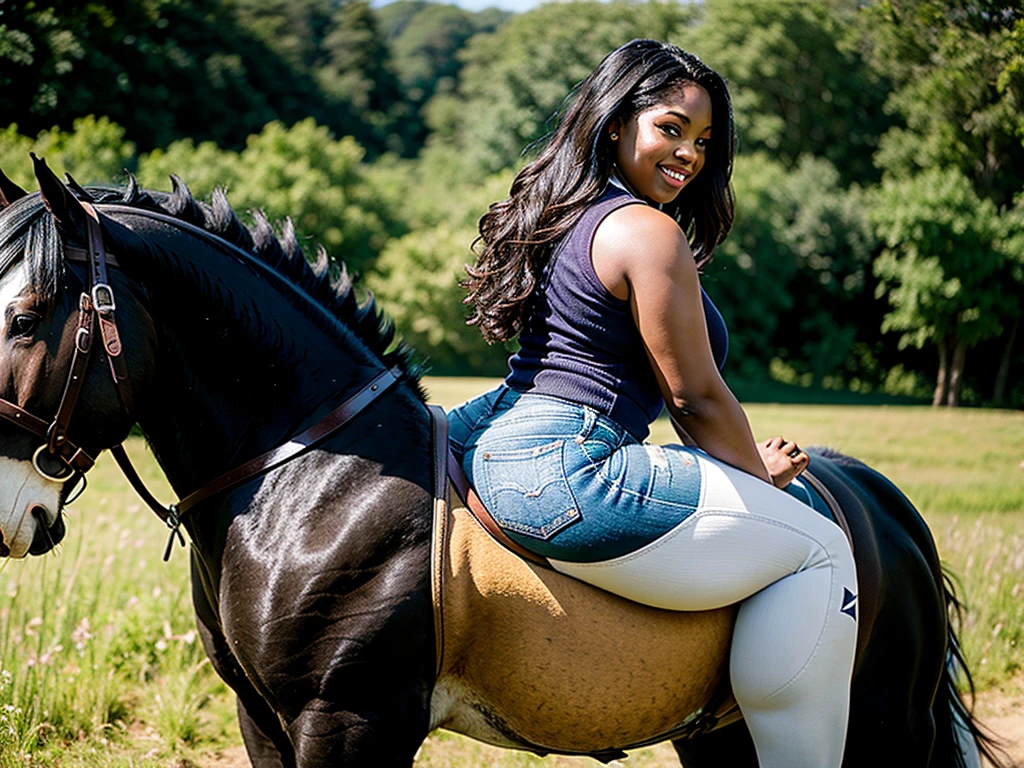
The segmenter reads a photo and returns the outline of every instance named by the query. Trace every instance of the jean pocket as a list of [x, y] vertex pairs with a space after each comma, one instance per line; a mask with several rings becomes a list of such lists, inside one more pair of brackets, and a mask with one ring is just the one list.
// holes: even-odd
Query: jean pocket
[[536, 447], [512, 450], [487, 450], [476, 457], [483, 471], [478, 474], [477, 489], [495, 520], [506, 530], [545, 541], [581, 519], [580, 511], [566, 480], [563, 457], [566, 440], [559, 439]]

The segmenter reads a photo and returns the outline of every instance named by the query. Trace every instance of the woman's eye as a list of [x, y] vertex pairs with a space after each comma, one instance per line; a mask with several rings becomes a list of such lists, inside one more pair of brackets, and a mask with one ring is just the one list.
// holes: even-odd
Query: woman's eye
[[15, 337], [21, 337], [30, 336], [38, 328], [39, 322], [38, 316], [27, 314], [15, 315], [10, 324], [9, 331], [10, 336]]
[[702, 149], [706, 149], [708, 147], [710, 140], [709, 138], [698, 138], [695, 142], [696, 146]]
[[680, 136], [681, 134], [678, 128], [674, 125], [664, 125], [660, 127], [662, 131], [671, 136], [676, 137]]

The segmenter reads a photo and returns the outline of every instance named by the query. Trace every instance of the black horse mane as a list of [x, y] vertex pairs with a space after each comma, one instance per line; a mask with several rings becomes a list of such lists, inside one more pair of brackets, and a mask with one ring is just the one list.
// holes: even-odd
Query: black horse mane
[[[357, 300], [353, 283], [343, 262], [333, 275], [328, 254], [322, 246], [318, 246], [316, 259], [310, 262], [300, 244], [290, 217], [283, 222], [280, 238], [262, 210], [253, 212], [254, 225], [250, 230], [240, 219], [229, 203], [225, 191], [217, 187], [209, 204], [196, 200], [185, 183], [178, 176], [171, 175], [172, 191], [168, 193], [143, 189], [130, 173], [125, 188], [93, 187], [83, 188], [72, 182], [71, 187], [77, 197], [98, 204], [114, 204], [167, 215], [197, 227], [241, 249], [272, 268], [303, 291], [312, 301], [325, 309], [350, 330], [387, 367], [398, 366], [423, 402], [426, 398], [419, 381], [422, 371], [414, 350], [396, 335], [394, 323], [377, 306], [371, 293], [361, 305]], [[51, 265], [32, 264], [34, 274], [45, 266], [46, 276], [35, 276], [34, 280], [55, 285], [57, 269]], [[32, 252], [45, 249], [28, 248]]]

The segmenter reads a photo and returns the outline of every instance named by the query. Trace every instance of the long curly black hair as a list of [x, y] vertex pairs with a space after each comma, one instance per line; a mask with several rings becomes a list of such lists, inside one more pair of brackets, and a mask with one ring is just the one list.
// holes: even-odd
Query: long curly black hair
[[640, 38], [612, 51], [573, 92], [538, 158], [523, 169], [514, 180], [508, 198], [492, 205], [480, 221], [476, 265], [467, 268], [467, 302], [475, 309], [468, 323], [478, 325], [487, 342], [512, 340], [521, 329], [527, 303], [558, 241], [573, 228], [585, 209], [605, 191], [613, 165], [614, 152], [606, 129], [615, 117], [624, 122], [658, 104], [687, 83], [701, 85], [711, 98], [714, 133], [703, 170], [676, 199], [661, 209], [677, 221], [689, 240], [699, 267], [705, 265], [731, 228], [735, 204], [730, 184], [736, 142], [730, 98], [723, 78], [694, 56], [673, 45]]

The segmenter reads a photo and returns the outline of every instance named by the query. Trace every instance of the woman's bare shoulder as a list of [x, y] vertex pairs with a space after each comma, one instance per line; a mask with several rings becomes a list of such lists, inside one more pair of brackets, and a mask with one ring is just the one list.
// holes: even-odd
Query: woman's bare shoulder
[[612, 293], [622, 298], [628, 296], [628, 283], [636, 270], [670, 271], [678, 267], [681, 255], [692, 258], [691, 250], [684, 234], [674, 219], [657, 209], [644, 205], [632, 204], [616, 209], [603, 220], [595, 232], [592, 250], [592, 261], [599, 278]]

